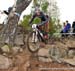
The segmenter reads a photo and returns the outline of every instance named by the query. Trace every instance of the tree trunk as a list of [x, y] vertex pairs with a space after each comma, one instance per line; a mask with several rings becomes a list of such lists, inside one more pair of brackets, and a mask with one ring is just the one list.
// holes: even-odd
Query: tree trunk
[[22, 11], [29, 5], [32, 0], [17, 0], [16, 7], [16, 13], [17, 11], [20, 15]]
[[[16, 33], [15, 33], [17, 29], [16, 25], [14, 24], [18, 24], [18, 23], [20, 16], [18, 16], [13, 13], [16, 13], [12, 10], [9, 15], [8, 18], [8, 23], [6, 23], [10, 25], [9, 26], [7, 29], [9, 36], [6, 38], [10, 40], [7, 42], [9, 45], [13, 45], [13, 44], [15, 37]], [[26, 9], [32, 0], [17, 0], [16, 5], [16, 12], [20, 14], [22, 13], [22, 11]], [[15, 31], [13, 30], [16, 29]], [[5, 29], [5, 31], [6, 31], [6, 30]], [[14, 32], [14, 33], [13, 34], [13, 32]]]

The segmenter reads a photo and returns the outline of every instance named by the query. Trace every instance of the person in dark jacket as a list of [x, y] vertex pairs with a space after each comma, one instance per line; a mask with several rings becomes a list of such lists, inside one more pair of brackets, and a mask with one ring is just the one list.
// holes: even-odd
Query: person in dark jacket
[[71, 28], [71, 24], [67, 21], [66, 22], [66, 26], [65, 24], [64, 29], [60, 32], [63, 33], [64, 36], [68, 36], [70, 34], [68, 34]]
[[65, 37], [65, 34], [62, 33], [65, 33], [64, 30], [66, 26], [66, 24], [67, 23], [63, 22], [63, 28], [60, 33], [61, 33], [61, 36], [64, 37]]
[[66, 33], [68, 33], [69, 32], [71, 28], [71, 24], [67, 21], [65, 22], [67, 23], [63, 31]]
[[74, 34], [73, 34], [75, 37], [75, 20], [72, 25], [73, 31]]
[[32, 17], [29, 23], [31, 24], [33, 20], [37, 17], [41, 19], [41, 23], [37, 26], [41, 26], [47, 23], [48, 22], [48, 18], [46, 16], [43, 12], [42, 13], [38, 7], [37, 9], [36, 7], [35, 12]]
[[65, 22], [67, 23], [63, 31], [65, 34], [66, 32], [66, 36], [70, 35], [68, 34], [71, 28], [71, 24], [67, 21]]
[[[42, 12], [41, 12], [39, 8], [36, 8], [34, 13], [29, 23], [30, 24], [32, 24], [33, 20], [37, 17], [41, 19], [41, 24], [40, 22], [37, 26], [38, 28], [44, 25], [46, 26], [47, 30], [48, 28], [47, 27], [49, 27], [44, 24], [47, 24], [48, 25], [49, 17], [47, 16]], [[47, 32], [46, 30], [45, 32]], [[40, 30], [41, 30], [41, 29], [40, 28]]]

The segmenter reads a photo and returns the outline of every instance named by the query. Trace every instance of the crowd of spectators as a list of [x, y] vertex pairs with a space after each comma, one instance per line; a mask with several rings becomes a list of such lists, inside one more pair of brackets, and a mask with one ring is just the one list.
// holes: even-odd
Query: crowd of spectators
[[68, 21], [68, 20], [65, 22], [63, 22], [63, 28], [60, 33], [61, 33], [63, 38], [63, 36], [67, 36], [71, 34], [71, 35], [75, 36], [75, 22], [74, 20], [71, 27], [71, 25]]

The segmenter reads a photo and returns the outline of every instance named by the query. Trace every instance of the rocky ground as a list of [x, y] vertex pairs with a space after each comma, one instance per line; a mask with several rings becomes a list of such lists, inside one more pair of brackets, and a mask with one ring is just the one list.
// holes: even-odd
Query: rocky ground
[[[10, 60], [12, 60], [12, 64], [10, 64], [10, 67], [9, 64], [7, 64], [9, 66], [7, 69], [4, 70], [4, 69], [0, 70], [0, 71], [75, 71], [75, 70], [72, 70], [73, 68], [75, 68], [74, 66], [72, 66], [66, 63], [58, 63], [57, 61], [53, 61], [51, 59], [50, 60], [48, 60], [48, 62], [44, 62], [47, 61], [47, 59], [45, 59], [44, 61], [42, 59], [44, 59], [43, 57], [40, 61], [38, 57], [37, 58], [35, 54], [31, 54], [27, 49], [25, 50], [22, 53], [19, 53], [12, 58], [9, 58]], [[56, 69], [55, 70], [52, 70], [52, 68], [58, 68], [57, 70]], [[62, 68], [60, 69], [60, 68]], [[66, 68], [64, 69], [64, 68]], [[8, 63], [8, 62], [7, 62]], [[71, 67], [71, 68], [70, 67]], [[68, 69], [69, 68], [69, 69]], [[61, 70], [62, 69], [62, 70]]]
[[19, 41], [23, 39], [21, 38], [16, 40], [19, 42], [15, 43], [19, 45], [18, 46], [12, 47], [12, 49], [11, 54], [9, 48], [7, 45], [5, 45], [2, 47], [0, 48], [2, 49], [4, 53], [0, 55], [0, 71], [75, 71], [75, 52], [74, 48], [75, 44], [74, 43], [75, 41], [73, 40], [65, 40], [65, 44], [58, 41], [52, 43], [52, 44], [50, 43], [44, 46], [45, 47], [40, 47], [39, 51], [38, 52], [33, 54], [34, 53], [30, 53], [28, 49], [27, 50], [26, 46], [19, 46], [24, 44], [23, 43], [22, 41]]

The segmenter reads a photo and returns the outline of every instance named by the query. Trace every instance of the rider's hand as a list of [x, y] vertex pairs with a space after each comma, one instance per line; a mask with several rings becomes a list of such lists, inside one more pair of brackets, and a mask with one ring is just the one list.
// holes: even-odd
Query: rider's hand
[[39, 25], [35, 26], [38, 28], [39, 28]]

